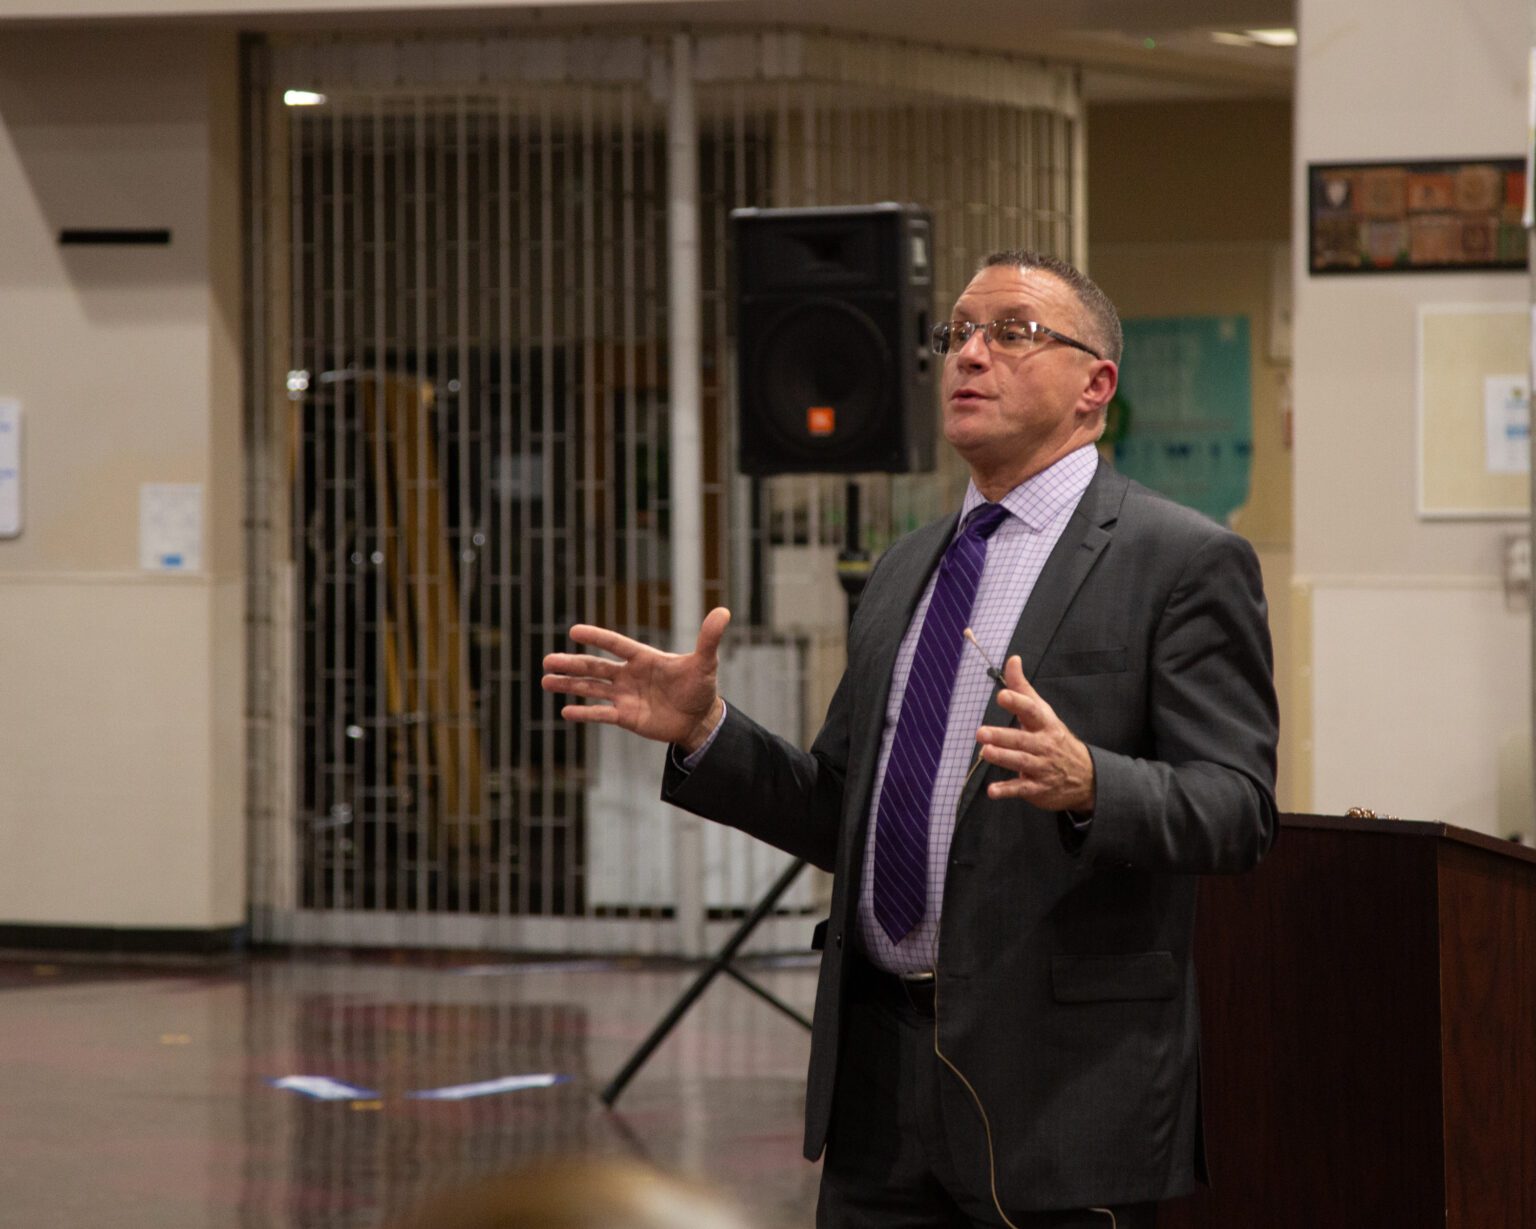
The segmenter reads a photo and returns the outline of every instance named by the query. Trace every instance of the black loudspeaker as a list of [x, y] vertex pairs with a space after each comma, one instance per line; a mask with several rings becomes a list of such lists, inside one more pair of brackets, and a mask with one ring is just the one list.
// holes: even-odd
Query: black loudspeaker
[[914, 206], [886, 203], [870, 206], [811, 209], [740, 209], [731, 214], [735, 269], [741, 472], [757, 475], [821, 472], [911, 472], [933, 468], [936, 358], [929, 349], [932, 278], [929, 215]]

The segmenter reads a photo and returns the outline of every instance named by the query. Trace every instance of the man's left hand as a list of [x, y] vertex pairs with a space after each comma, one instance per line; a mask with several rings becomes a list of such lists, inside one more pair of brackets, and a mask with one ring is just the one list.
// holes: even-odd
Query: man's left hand
[[1000, 705], [1017, 718], [1017, 724], [1008, 727], [982, 726], [976, 734], [983, 759], [1018, 774], [1012, 779], [996, 782], [988, 786], [988, 796], [995, 799], [1018, 798], [1046, 810], [1070, 811], [1085, 815], [1093, 813], [1095, 798], [1094, 762], [1085, 744], [1072, 733], [1024, 677], [1021, 659], [1012, 655], [1004, 665], [1004, 688], [997, 693]]

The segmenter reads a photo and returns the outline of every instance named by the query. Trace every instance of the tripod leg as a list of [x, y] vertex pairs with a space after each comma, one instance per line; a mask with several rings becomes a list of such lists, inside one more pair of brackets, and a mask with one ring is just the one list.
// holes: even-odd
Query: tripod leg
[[626, 1086], [692, 1005], [702, 995], [714, 978], [724, 970], [755, 928], [774, 907], [806, 864], [804, 860], [798, 859], [790, 864], [759, 901], [711, 961], [640, 1045], [621, 1070], [600, 1093], [602, 1101], [611, 1108]]
[[720, 971], [810, 1031], [813, 1026], [811, 1020], [750, 977], [729, 965]]

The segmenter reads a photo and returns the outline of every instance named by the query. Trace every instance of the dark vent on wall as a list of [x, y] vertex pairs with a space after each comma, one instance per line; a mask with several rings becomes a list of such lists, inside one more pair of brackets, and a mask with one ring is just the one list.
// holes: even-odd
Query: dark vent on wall
[[140, 228], [132, 229], [104, 229], [68, 228], [60, 231], [59, 240], [60, 246], [168, 246], [171, 241], [171, 229]]

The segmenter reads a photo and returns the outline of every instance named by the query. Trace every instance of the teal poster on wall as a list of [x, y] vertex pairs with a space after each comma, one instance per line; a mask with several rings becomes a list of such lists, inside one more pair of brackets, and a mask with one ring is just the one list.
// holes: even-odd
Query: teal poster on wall
[[1111, 408], [1109, 437], [1113, 442], [1116, 467], [1128, 476], [1224, 524], [1249, 496], [1252, 454], [1251, 372], [1249, 322], [1245, 316], [1212, 316], [1124, 320], [1125, 342], [1119, 389]]

